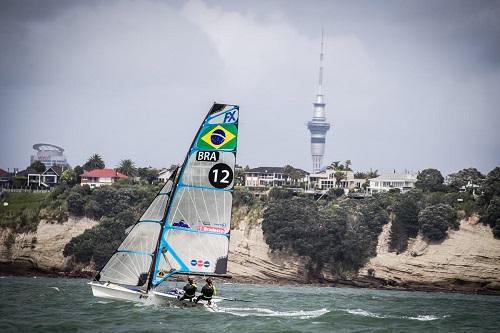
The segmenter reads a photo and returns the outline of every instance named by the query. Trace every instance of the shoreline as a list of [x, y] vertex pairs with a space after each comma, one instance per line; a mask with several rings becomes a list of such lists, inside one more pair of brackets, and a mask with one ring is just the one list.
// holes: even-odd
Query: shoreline
[[[374, 278], [361, 278], [353, 280], [348, 280], [328, 281], [323, 283], [311, 282], [300, 282], [293, 280], [274, 281], [272, 280], [266, 281], [247, 278], [238, 277], [227, 280], [232, 282], [244, 284], [271, 285], [289, 286], [316, 287], [350, 288], [369, 289], [392, 291], [421, 292], [433, 293], [470, 294], [496, 296], [500, 296], [500, 284], [495, 284], [495, 288], [484, 288], [489, 284], [483, 282], [461, 281], [461, 285], [447, 283], [443, 281], [439, 283], [427, 284], [412, 282], [388, 285], [385, 280]], [[33, 267], [27, 270], [20, 267], [13, 267], [4, 263], [0, 263], [0, 272], [1, 276], [19, 277], [39, 277], [76, 279], [78, 278], [91, 280], [95, 273], [93, 272], [82, 272], [49, 271], [38, 269]], [[184, 281], [185, 277], [179, 278], [172, 281]]]

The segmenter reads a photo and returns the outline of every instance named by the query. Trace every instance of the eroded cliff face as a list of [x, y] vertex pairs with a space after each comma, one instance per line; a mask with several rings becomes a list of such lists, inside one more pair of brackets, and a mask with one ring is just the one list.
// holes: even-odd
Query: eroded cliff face
[[302, 258], [281, 252], [272, 252], [266, 244], [261, 226], [262, 219], [255, 221], [247, 217], [239, 221], [238, 226], [231, 231], [228, 272], [238, 281], [275, 283], [282, 282], [305, 282], [304, 260]]
[[99, 222], [85, 218], [79, 219], [71, 218], [68, 221], [62, 224], [41, 221], [35, 233], [17, 234], [11, 233], [9, 229], [0, 230], [0, 266], [3, 270], [23, 272], [23, 271], [38, 270], [49, 272], [56, 272], [68, 269], [68, 259], [63, 256], [63, 251], [66, 244], [74, 237], [79, 235], [89, 228], [94, 226]]
[[[399, 254], [388, 250], [390, 224], [386, 225], [379, 237], [376, 257], [372, 258], [352, 281], [338, 280], [331, 276], [326, 269], [323, 273], [325, 281], [362, 286], [386, 287], [483, 292], [500, 293], [500, 240], [494, 239], [490, 228], [479, 223], [476, 217], [461, 221], [459, 231], [449, 231], [449, 236], [441, 243], [429, 244], [419, 237], [410, 241], [407, 251]], [[265, 241], [261, 225], [262, 219], [244, 209], [238, 212], [231, 233], [229, 260], [229, 272], [236, 281], [271, 283], [307, 283], [306, 259], [287, 253], [270, 250]], [[71, 219], [67, 222], [57, 225], [42, 220], [35, 233], [15, 235], [14, 244], [8, 230], [0, 230], [0, 269], [16, 270], [20, 273], [34, 269], [52, 272], [87, 268], [75, 266], [63, 254], [64, 246], [74, 237], [99, 223], [89, 219]]]
[[[441, 243], [428, 243], [420, 236], [410, 240], [407, 251], [399, 254], [388, 250], [390, 224], [386, 225], [379, 237], [376, 257], [372, 258], [352, 281], [335, 279], [327, 270], [322, 271], [326, 281], [333, 281], [337, 284], [349, 284], [357, 286], [421, 289], [456, 291], [469, 291], [495, 293], [500, 293], [500, 240], [494, 239], [490, 228], [479, 223], [477, 216], [466, 220], [462, 220], [458, 231], [450, 230], [447, 238]], [[271, 252], [264, 240], [260, 219], [255, 222], [245, 216], [231, 233], [230, 259], [229, 270], [237, 280], [261, 282], [306, 282], [305, 260], [289, 254]]]
[[489, 226], [482, 225], [475, 216], [461, 222], [459, 231], [450, 230], [446, 239], [439, 243], [426, 243], [420, 235], [415, 239], [410, 240], [407, 251], [401, 253], [389, 252], [389, 238], [390, 224], [386, 225], [379, 237], [376, 257], [372, 258], [368, 263], [359, 273], [359, 277], [373, 278], [389, 285], [416, 288], [427, 286], [434, 289], [465, 291], [500, 291], [500, 240], [495, 239]]

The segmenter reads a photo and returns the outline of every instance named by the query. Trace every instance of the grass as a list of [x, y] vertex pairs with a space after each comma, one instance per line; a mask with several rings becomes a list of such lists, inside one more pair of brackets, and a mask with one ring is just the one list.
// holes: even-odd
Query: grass
[[[8, 227], [17, 232], [35, 231], [38, 224], [38, 215], [41, 205], [47, 197], [48, 193], [13, 192], [9, 193], [5, 193], [0, 204], [0, 228], [4, 228]], [[8, 203], [8, 205], [4, 207], [4, 203]]]

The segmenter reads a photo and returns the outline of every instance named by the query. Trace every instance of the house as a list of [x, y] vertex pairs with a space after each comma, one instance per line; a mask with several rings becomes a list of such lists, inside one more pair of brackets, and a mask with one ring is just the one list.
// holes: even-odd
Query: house
[[111, 185], [118, 180], [123, 179], [128, 179], [127, 176], [118, 172], [113, 169], [93, 169], [95, 170], [87, 171], [80, 175], [81, 181], [80, 186], [87, 185], [93, 188], [102, 186]]
[[5, 188], [10, 187], [10, 185], [12, 181], [12, 174], [0, 168], [0, 188]]
[[459, 192], [463, 192], [472, 191], [472, 194], [475, 195], [476, 195], [476, 190], [477, 190], [481, 187], [477, 184], [474, 184], [472, 180], [468, 180], [467, 184], [459, 188]]
[[48, 168], [42, 173], [38, 173], [31, 169], [27, 169], [27, 185], [31, 186], [35, 185], [41, 187], [52, 187], [58, 184], [60, 176], [61, 176], [63, 171], [64, 171], [64, 167], [56, 165]]
[[[284, 167], [259, 167], [245, 171], [245, 186], [250, 187], [267, 187], [282, 186], [293, 182], [292, 178], [284, 173]], [[294, 169], [304, 175], [302, 178], [296, 180], [294, 181], [300, 183], [308, 181], [308, 174], [306, 171], [299, 169]]]
[[386, 173], [374, 178], [369, 179], [369, 187], [368, 189], [370, 193], [386, 192], [392, 189], [398, 189], [402, 193], [406, 192], [414, 188], [417, 180], [416, 176], [412, 174], [408, 173], [400, 174], [402, 173]]
[[162, 169], [159, 173], [157, 179], [164, 183], [170, 178], [170, 177], [175, 169]]
[[[335, 188], [340, 188], [345, 189], [346, 193], [353, 189], [357, 188], [361, 189], [363, 185], [366, 181], [365, 179], [356, 179], [354, 176], [354, 172], [350, 170], [344, 170], [326, 169], [325, 171], [318, 173], [309, 175], [311, 189], [314, 188], [321, 190], [327, 190]], [[342, 178], [337, 179], [334, 174], [341, 174]]]

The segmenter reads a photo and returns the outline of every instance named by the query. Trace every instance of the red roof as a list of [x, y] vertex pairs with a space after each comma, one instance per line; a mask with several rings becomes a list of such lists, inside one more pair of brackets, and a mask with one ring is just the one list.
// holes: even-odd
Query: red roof
[[0, 169], [0, 177], [5, 177], [9, 176], [9, 173], [2, 169]]
[[80, 177], [104, 177], [121, 178], [125, 179], [129, 178], [125, 175], [118, 172], [113, 169], [93, 169], [95, 170], [87, 171], [80, 175]]

